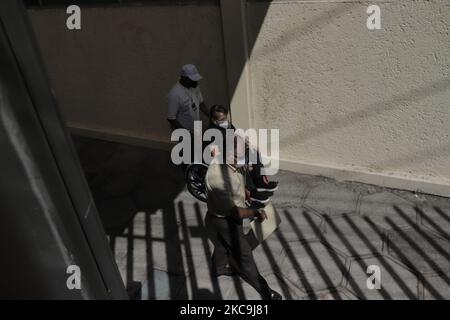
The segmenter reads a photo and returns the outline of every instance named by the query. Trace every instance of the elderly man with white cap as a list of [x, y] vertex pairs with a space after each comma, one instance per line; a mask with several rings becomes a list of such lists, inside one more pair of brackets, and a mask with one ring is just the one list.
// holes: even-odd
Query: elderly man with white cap
[[168, 111], [167, 118], [173, 129], [184, 128], [192, 132], [194, 129], [194, 121], [200, 120], [200, 110], [208, 116], [208, 110], [204, 102], [202, 94], [198, 85], [198, 82], [203, 78], [199, 73], [195, 65], [191, 64], [187, 64], [182, 67], [179, 81], [173, 86], [168, 95]]

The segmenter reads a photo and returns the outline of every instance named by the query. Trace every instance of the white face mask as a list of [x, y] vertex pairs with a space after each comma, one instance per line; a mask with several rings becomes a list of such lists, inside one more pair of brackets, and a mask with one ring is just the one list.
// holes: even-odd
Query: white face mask
[[222, 128], [227, 129], [229, 127], [229, 123], [228, 121], [224, 121], [224, 122], [218, 124], [218, 126], [220, 126]]

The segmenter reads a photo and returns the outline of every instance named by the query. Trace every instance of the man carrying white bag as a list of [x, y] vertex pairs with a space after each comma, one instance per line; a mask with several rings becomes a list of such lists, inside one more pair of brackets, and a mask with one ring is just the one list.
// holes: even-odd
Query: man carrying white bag
[[[258, 245], [258, 239], [265, 239], [277, 225], [276, 213], [269, 205], [267, 211], [269, 218], [264, 210], [251, 208], [246, 205], [245, 176], [242, 171], [242, 167], [237, 160], [245, 154], [245, 142], [236, 136], [235, 141], [236, 153], [224, 164], [211, 164], [208, 168], [205, 178], [208, 211], [205, 217], [205, 225], [208, 236], [215, 248], [212, 257], [213, 274], [217, 276], [238, 274], [257, 291], [261, 294], [262, 299], [273, 300], [278, 300], [282, 299], [281, 295], [270, 287], [265, 279], [260, 275], [252, 254], [252, 249]], [[250, 243], [243, 232], [243, 219], [256, 218], [261, 222], [252, 221], [255, 227], [254, 239], [250, 238]]]

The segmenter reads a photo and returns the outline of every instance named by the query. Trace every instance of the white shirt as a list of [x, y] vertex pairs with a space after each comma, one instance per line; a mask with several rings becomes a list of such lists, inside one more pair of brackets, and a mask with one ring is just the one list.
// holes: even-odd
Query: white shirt
[[195, 130], [194, 129], [194, 120], [200, 120], [200, 116], [199, 107], [203, 100], [202, 94], [200, 89], [198, 86], [195, 88], [187, 88], [177, 82], [170, 91], [168, 95], [168, 110], [167, 119], [172, 120], [176, 119], [185, 128], [191, 131]]

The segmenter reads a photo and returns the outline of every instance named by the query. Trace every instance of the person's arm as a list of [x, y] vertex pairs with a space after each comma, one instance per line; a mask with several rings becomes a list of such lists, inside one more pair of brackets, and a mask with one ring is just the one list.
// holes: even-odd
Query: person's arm
[[242, 219], [255, 217], [263, 221], [268, 217], [266, 215], [263, 209], [255, 209], [245, 208], [235, 206], [231, 209], [233, 215]]
[[243, 219], [256, 217], [262, 221], [266, 219], [267, 217], [263, 209], [259, 209], [239, 207], [234, 204], [232, 196], [229, 190], [225, 189], [224, 190], [222, 186], [220, 189], [215, 189], [215, 200], [221, 203], [220, 211], [222, 211], [217, 213], [224, 215], [228, 215], [233, 218], [238, 219], [238, 218]]

